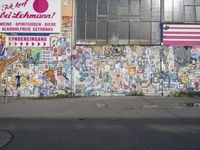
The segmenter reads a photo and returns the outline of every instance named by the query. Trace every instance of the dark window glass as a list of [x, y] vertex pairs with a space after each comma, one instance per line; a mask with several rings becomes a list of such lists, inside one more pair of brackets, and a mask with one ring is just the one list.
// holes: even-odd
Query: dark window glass
[[164, 0], [164, 20], [165, 22], [169, 22], [173, 21], [172, 13], [173, 11], [173, 0]]
[[140, 22], [130, 22], [130, 44], [139, 44], [140, 36]]
[[105, 43], [103, 44], [107, 43], [107, 32], [108, 34], [107, 27], [107, 22], [98, 22], [97, 27], [97, 42], [100, 43]]
[[108, 42], [111, 44], [118, 44], [119, 40], [118, 34], [119, 36], [118, 31], [118, 22], [108, 22]]
[[152, 26], [151, 37], [151, 43], [157, 45], [161, 44], [160, 43], [160, 39], [161, 35], [160, 30], [160, 22], [152, 22]]
[[92, 42], [96, 41], [96, 22], [87, 22], [86, 25], [87, 26], [86, 31], [86, 42]]
[[96, 0], [87, 0], [87, 20], [90, 21], [96, 21], [96, 7], [97, 3], [96, 5]]
[[109, 13], [109, 20], [118, 20], [118, 8], [119, 0], [110, 0], [108, 4], [109, 4], [109, 11], [108, 9]]
[[194, 10], [194, 6], [185, 6], [185, 21], [188, 22], [194, 22], [195, 21]]
[[85, 22], [78, 22], [77, 25], [77, 41], [80, 42], [85, 42]]
[[139, 16], [140, 14], [140, 1], [138, 0], [130, 0], [129, 7], [129, 15], [134, 16]]
[[129, 42], [129, 22], [120, 22], [119, 25], [119, 44], [128, 44]]
[[150, 21], [151, 19], [151, 0], [141, 0], [141, 21]]
[[184, 0], [184, 5], [194, 5], [194, 0]]
[[77, 20], [85, 20], [85, 8], [86, 0], [77, 0]]
[[148, 22], [141, 22], [140, 25], [140, 44], [150, 44], [150, 34], [151, 30], [150, 27], [150, 23]]
[[107, 0], [98, 0], [98, 16], [107, 16]]
[[200, 0], [195, 0], [195, 5], [200, 5]]
[[174, 20], [172, 21], [177, 22], [184, 22], [184, 9], [183, 0], [174, 0], [173, 3], [174, 1], [173, 8], [173, 14]]
[[[93, 43], [114, 44], [138, 44], [145, 45], [154, 44], [158, 45], [160, 41], [160, 27], [159, 25], [161, 17], [161, 6], [164, 5], [164, 21], [170, 21], [179, 20], [185, 20], [184, 10], [186, 5], [180, 1], [184, 2], [184, 0], [176, 0], [176, 2], [173, 0], [76, 0], [76, 29], [76, 42], [84, 44], [89, 42]], [[178, 9], [175, 11], [172, 9], [176, 7]], [[180, 16], [179, 12], [183, 13]]]
[[200, 6], [196, 6], [196, 21], [198, 21], [199, 23], [200, 19]]
[[152, 21], [160, 21], [160, 3], [161, 5], [160, 1], [161, 0], [152, 0]]
[[129, 4], [129, 0], [119, 0], [119, 15], [122, 16], [128, 16], [129, 12], [129, 7], [128, 9]]

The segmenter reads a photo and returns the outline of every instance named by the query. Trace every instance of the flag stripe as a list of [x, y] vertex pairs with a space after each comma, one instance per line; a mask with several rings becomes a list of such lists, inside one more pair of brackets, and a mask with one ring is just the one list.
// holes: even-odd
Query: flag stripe
[[200, 27], [200, 24], [164, 24], [164, 26], [175, 27], [191, 27], [196, 28]]
[[191, 33], [196, 32], [200, 32], [200, 29], [167, 29], [169, 30], [164, 30], [165, 33], [165, 31], [172, 32], [193, 32]]
[[165, 39], [162, 41], [200, 41], [200, 39]]
[[200, 41], [165, 41], [163, 44], [163, 45], [170, 46], [200, 46]]
[[168, 32], [164, 31], [163, 34], [200, 34], [200, 32]]
[[200, 35], [198, 36], [182, 36], [179, 35], [175, 36], [164, 36], [164, 39], [173, 39], [171, 40], [176, 39], [200, 39]]
[[[178, 34], [179, 38], [180, 36], [183, 37], [181, 36], [185, 37], [183, 36], [189, 36], [193, 37], [198, 36], [196, 37], [200, 36], [200, 34]], [[163, 37], [173, 36], [177, 36], [177, 34], [163, 34]]]
[[163, 32], [162, 30], [163, 45], [181, 46], [187, 46], [200, 45], [200, 24], [163, 24]]
[[171, 27], [167, 30], [174, 29], [200, 29], [200, 27], [195, 27], [197, 28], [191, 27]]

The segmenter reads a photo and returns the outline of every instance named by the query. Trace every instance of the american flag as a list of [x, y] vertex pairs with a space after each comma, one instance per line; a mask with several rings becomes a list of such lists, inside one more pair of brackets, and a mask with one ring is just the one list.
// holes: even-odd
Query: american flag
[[200, 46], [200, 24], [163, 24], [162, 29], [163, 27], [162, 34], [162, 44], [165, 46]]

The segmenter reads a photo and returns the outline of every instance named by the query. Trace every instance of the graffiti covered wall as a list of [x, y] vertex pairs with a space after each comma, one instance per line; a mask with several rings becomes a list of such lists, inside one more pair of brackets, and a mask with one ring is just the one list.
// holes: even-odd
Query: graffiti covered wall
[[[59, 32], [51, 32], [47, 39], [48, 41], [45, 46], [37, 41], [22, 41], [25, 43], [14, 41], [7, 41], [9, 35], [4, 34], [0, 34], [0, 84], [0, 88], [6, 89], [8, 96], [14, 96], [31, 97], [65, 95], [69, 93], [75, 93], [75, 95], [91, 96], [92, 95], [101, 96], [118, 95], [129, 95], [135, 93], [143, 93], [146, 95], [161, 95], [161, 93], [168, 94], [177, 91], [190, 91], [188, 90], [200, 91], [200, 47], [180, 47], [140, 46], [114, 46], [110, 45], [94, 46], [72, 46], [71, 41], [75, 41], [72, 36], [73, 16], [72, 14], [73, 0], [60, 0], [61, 6], [61, 16], [60, 21], [56, 21], [56, 29], [61, 27], [61, 34], [56, 34]], [[51, 4], [53, 12], [55, 6]], [[47, 24], [47, 26], [54, 26], [54, 24]], [[12, 35], [14, 40], [17, 37]], [[30, 5], [29, 9], [32, 9], [32, 5]], [[38, 38], [43, 35], [39, 34]], [[45, 21], [41, 19], [41, 22]]]
[[[19, 95], [24, 97], [53, 96], [61, 94], [69, 93], [72, 88], [72, 83], [67, 82], [67, 78], [72, 69], [70, 67], [65, 71], [67, 59], [71, 56], [71, 49], [72, 17], [72, 0], [64, 1], [66, 0], [59, 0], [61, 1], [52, 4], [52, 1], [48, 1], [48, 12], [55, 11], [53, 17], [49, 19], [40, 19], [41, 22], [32, 20], [31, 19], [25, 20], [24, 18], [16, 20], [23, 22], [25, 27], [27, 24], [24, 22], [30, 22], [36, 25], [48, 26], [54, 28], [54, 27], [60, 31], [52, 32], [48, 31], [48, 34], [43, 35], [44, 32], [35, 31], [38, 35], [37, 37], [26, 35], [27, 31], [23, 34], [25, 36], [18, 35], [0, 34], [0, 82], [0, 90], [7, 91], [7, 96], [15, 96]], [[20, 6], [21, 10], [26, 6], [28, 6], [30, 12], [33, 8], [34, 13], [38, 14], [37, 10], [35, 13], [35, 1], [30, 1], [30, 3], [24, 0], [20, 0], [24, 7]], [[9, 3], [14, 6], [18, 3], [13, 1]], [[18, 8], [15, 7], [11, 9], [14, 11], [18, 11]], [[45, 43], [41, 38], [42, 39], [46, 39]], [[62, 10], [60, 11], [56, 11], [57, 9]], [[2, 4], [2, 7], [6, 6]], [[11, 39], [15, 39], [12, 42]], [[52, 22], [49, 24], [48, 22]], [[17, 41], [20, 39], [21, 41]]]
[[[23, 54], [23, 60], [17, 59], [7, 66], [6, 71], [2, 74], [3, 78], [3, 86], [7, 87], [9, 96], [16, 96], [18, 93], [21, 96], [53, 96], [61, 94], [64, 95], [73, 91], [76, 95], [85, 95], [83, 96], [98, 95], [106, 96], [113, 95], [128, 95], [137, 92], [141, 92], [147, 95], [160, 95], [163, 91], [165, 95], [171, 92], [193, 90], [200, 91], [200, 48], [196, 47], [161, 47], [157, 46], [153, 47], [127, 46], [90, 46], [86, 47], [80, 46], [75, 46], [71, 48], [69, 39], [60, 36], [52, 36], [51, 39], [52, 48], [20, 48], [14, 47], [7, 50], [4, 57], [11, 59], [15, 57], [18, 53]], [[17, 79], [19, 75], [21, 79]]]
[[190, 48], [188, 47], [142, 47], [136, 46], [132, 47], [128, 46], [114, 47], [115, 46], [93, 47], [81, 47], [77, 46], [75, 52], [76, 50], [76, 57], [78, 54], [79, 61], [73, 66], [74, 70], [75, 92], [84, 95], [129, 95], [130, 93], [141, 92], [147, 95], [159, 95], [163, 92], [165, 94], [172, 92], [179, 91], [184, 91], [193, 89], [198, 92], [200, 85], [199, 81], [200, 79], [200, 49], [195, 47]]
[[[16, 95], [32, 97], [45, 96], [54, 96], [60, 94], [65, 94], [68, 90], [68, 86], [72, 87], [66, 81], [65, 77], [67, 77], [63, 71], [64, 66], [67, 61], [67, 56], [68, 58], [71, 54], [70, 46], [71, 47], [70, 33], [69, 36], [65, 35], [64, 36], [60, 35], [50, 35], [51, 43], [52, 47], [47, 48], [33, 47], [8, 47], [6, 50], [0, 49], [6, 52], [1, 52], [1, 59], [0, 63], [4, 65], [5, 70], [2, 74], [2, 82], [3, 88], [7, 87], [8, 95], [11, 96], [18, 96]], [[23, 59], [16, 59], [17, 56], [21, 58]], [[11, 62], [12, 58], [15, 60]], [[10, 62], [11, 63], [5, 63], [3, 62]]]

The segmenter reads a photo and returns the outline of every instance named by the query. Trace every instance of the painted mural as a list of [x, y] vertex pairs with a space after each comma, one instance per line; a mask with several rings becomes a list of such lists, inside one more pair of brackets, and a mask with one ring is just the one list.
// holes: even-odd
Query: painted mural
[[[65, 72], [64, 73], [63, 69], [67, 60], [67, 56], [71, 54], [70, 50], [71, 44], [69, 40], [61, 35], [51, 35], [51, 43], [52, 47], [48, 48], [32, 47], [10, 47], [6, 49], [6, 52], [1, 52], [2, 55], [0, 63], [1, 69], [0, 73], [2, 78], [2, 88], [5, 89], [6, 87], [8, 96], [36, 97], [41, 96], [55, 96], [59, 94], [64, 94], [68, 92], [68, 86], [71, 84], [67, 84]], [[5, 51], [3, 48], [1, 51]], [[71, 68], [68, 71], [70, 72]]]
[[200, 47], [161, 47], [157, 46], [153, 47], [129, 46], [90, 46], [86, 47], [82, 46], [74, 46], [71, 48], [70, 40], [64, 36], [58, 35], [51, 35], [51, 43], [52, 47], [48, 48], [26, 48], [10, 47], [4, 52], [0, 62], [2, 66], [7, 62], [6, 69], [1, 72], [3, 88], [7, 87], [8, 95], [13, 96], [31, 97], [48, 96], [65, 95], [69, 93], [73, 93], [76, 95], [89, 96], [93, 95], [97, 96], [124, 95], [128, 95], [135, 92], [142, 93], [146, 95], [159, 95], [163, 92], [166, 95], [172, 92], [179, 91], [187, 91], [189, 90], [200, 91]]
[[179, 91], [185, 91], [190, 90], [199, 91], [200, 83], [199, 85], [200, 75], [200, 49], [196, 47], [149, 47], [144, 47], [136, 46], [132, 47], [128, 46], [119, 46], [89, 47], [83, 47], [77, 46], [75, 49], [77, 56], [78, 54], [79, 61], [75, 63], [80, 67], [75, 67], [74, 70], [75, 93], [87, 96], [92, 95], [128, 95], [131, 93], [143, 93], [146, 95], [160, 95], [162, 92], [166, 95], [172, 92]]

